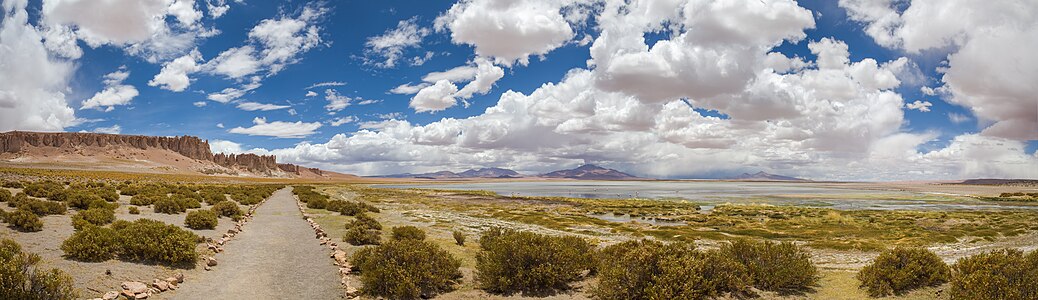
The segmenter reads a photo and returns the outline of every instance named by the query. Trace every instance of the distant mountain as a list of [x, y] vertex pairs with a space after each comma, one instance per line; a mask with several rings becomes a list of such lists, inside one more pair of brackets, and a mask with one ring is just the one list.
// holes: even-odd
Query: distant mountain
[[809, 181], [804, 179], [794, 177], [772, 174], [761, 171], [754, 174], [744, 173], [739, 175], [726, 178], [727, 179], [735, 180], [764, 181]]
[[471, 178], [517, 178], [522, 177], [522, 175], [512, 170], [500, 168], [481, 168], [479, 169], [471, 169], [458, 173], [447, 171], [442, 171], [427, 173], [422, 173], [416, 174], [410, 173], [376, 176], [374, 177], [391, 178], [411, 178], [434, 179], [448, 179]]
[[555, 171], [541, 175], [541, 177], [554, 178], [565, 178], [585, 180], [614, 180], [637, 179], [638, 177], [612, 169], [603, 168], [592, 164], [586, 164], [574, 169], [561, 170]]

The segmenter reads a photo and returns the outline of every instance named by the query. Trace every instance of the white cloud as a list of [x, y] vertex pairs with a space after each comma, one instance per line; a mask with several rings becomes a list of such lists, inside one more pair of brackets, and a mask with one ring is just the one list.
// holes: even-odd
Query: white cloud
[[576, 1], [557, 1], [541, 0], [519, 1], [483, 0], [465, 0], [455, 4], [435, 21], [436, 31], [449, 30], [453, 42], [457, 44], [466, 44], [474, 46], [477, 55], [492, 58], [499, 64], [510, 66], [517, 62], [522, 65], [527, 65], [530, 55], [542, 55], [564, 45], [574, 37], [574, 30], [562, 14], [563, 9], [572, 9]]
[[325, 98], [329, 103], [325, 107], [326, 110], [331, 111], [340, 111], [348, 107], [351, 103], [352, 99], [346, 96], [338, 94], [337, 90], [331, 89], [325, 89]]
[[216, 127], [221, 128], [225, 128], [224, 124], [222, 123], [218, 123], [217, 122]]
[[474, 80], [464, 86], [457, 94], [457, 96], [463, 99], [471, 98], [474, 94], [484, 94], [488, 93], [495, 83], [499, 80], [504, 77], [504, 69], [494, 65], [488, 60], [481, 58], [476, 58], [475, 60], [477, 71]]
[[92, 132], [96, 133], [115, 134], [120, 134], [121, 132], [121, 126], [119, 125], [112, 125], [114, 126], [106, 127], [98, 127], [93, 129]]
[[991, 125], [982, 131], [983, 135], [1021, 140], [1038, 140], [1038, 99], [1038, 85], [1032, 84], [1038, 81], [1038, 58], [1030, 52], [1038, 47], [1038, 7], [1032, 2], [1022, 0], [993, 2], [916, 0], [904, 5], [886, 1], [843, 0], [839, 3], [854, 18], [867, 24], [867, 33], [880, 44], [892, 48], [899, 48], [914, 53], [949, 53], [944, 65], [937, 70], [944, 74], [940, 79], [943, 85], [933, 90], [945, 92], [947, 101], [970, 109], [977, 118]]
[[237, 108], [246, 111], [267, 111], [285, 109], [291, 106], [285, 105], [279, 105], [263, 103], [251, 102], [241, 102], [237, 104]]
[[68, 106], [65, 98], [68, 84], [74, 70], [74, 64], [49, 55], [41, 34], [36, 28], [28, 23], [28, 13], [25, 7], [26, 3], [20, 1], [4, 2], [2, 24], [0, 28], [0, 131], [21, 130], [59, 131], [77, 122], [73, 109]]
[[224, 140], [213, 140], [209, 141], [210, 151], [213, 153], [236, 154], [244, 153], [241, 144], [230, 141]]
[[118, 70], [104, 76], [105, 88], [83, 103], [80, 109], [98, 109], [105, 108], [105, 111], [110, 111], [114, 109], [114, 106], [127, 105], [140, 93], [134, 86], [122, 84], [125, 79], [129, 76], [129, 71], [125, 71], [125, 65]]
[[226, 14], [231, 7], [227, 4], [226, 0], [206, 0], [207, 11], [210, 17], [214, 19], [219, 18]]
[[245, 46], [232, 48], [222, 52], [215, 58], [208, 63], [212, 73], [226, 76], [229, 78], [241, 78], [256, 73], [261, 67], [260, 62], [254, 57], [255, 47], [247, 45]]
[[289, 122], [277, 121], [268, 123], [265, 118], [258, 117], [253, 120], [254, 125], [248, 128], [236, 127], [229, 130], [230, 133], [243, 134], [257, 136], [268, 136], [282, 138], [302, 138], [311, 135], [322, 126], [320, 122], [306, 123], [301, 121], [293, 122]]
[[[457, 98], [462, 99], [467, 108], [469, 104], [466, 100], [477, 94], [487, 94], [496, 82], [504, 77], [504, 70], [483, 57], [478, 57], [466, 65], [452, 68], [442, 72], [430, 72], [422, 78], [424, 82], [417, 85], [405, 84], [396, 87], [388, 92], [396, 94], [416, 94], [423, 90], [430, 90], [418, 100], [422, 102], [435, 103], [435, 107], [451, 104], [447, 107], [453, 106]], [[465, 82], [469, 82], [459, 90], [454, 85], [455, 93], [449, 97], [438, 94], [431, 94], [432, 92], [441, 93], [445, 92], [446, 85], [437, 86], [432, 84], [446, 81], [451, 84]], [[436, 101], [431, 102], [430, 96], [436, 96]], [[419, 105], [424, 109], [426, 105]]]
[[187, 54], [165, 64], [159, 73], [153, 79], [148, 82], [148, 86], [157, 86], [164, 89], [176, 92], [182, 92], [190, 85], [191, 81], [188, 75], [200, 70], [198, 62], [202, 60], [201, 53], [196, 49]]
[[361, 105], [366, 105], [380, 103], [384, 100], [365, 99], [363, 99], [356, 104]]
[[347, 84], [344, 82], [334, 81], [330, 81], [328, 82], [324, 82], [316, 83], [304, 89], [309, 90], [314, 89], [320, 87], [329, 87], [344, 86]]
[[440, 80], [434, 84], [422, 89], [410, 100], [409, 107], [413, 108], [416, 112], [433, 112], [440, 111], [453, 106], [457, 103], [455, 96], [458, 90], [454, 84], [447, 80]]
[[950, 121], [956, 124], [960, 124], [971, 120], [972, 119], [968, 116], [961, 114], [951, 112], [947, 114], [947, 115]]
[[[431, 32], [428, 28], [419, 27], [416, 23], [418, 17], [413, 17], [409, 19], [400, 21], [396, 28], [388, 30], [383, 34], [378, 36], [370, 37], [365, 44], [365, 52], [369, 57], [364, 59], [366, 63], [382, 68], [394, 68], [404, 55], [404, 51], [410, 48], [419, 48], [423, 38]], [[425, 58], [416, 58], [411, 64], [418, 65], [424, 64], [425, 60], [431, 58], [430, 52], [427, 52]], [[370, 58], [375, 55], [378, 58]]]
[[318, 96], [318, 94], [316, 92], [312, 91], [307, 91], [307, 94], [306, 92], [305, 97], [311, 97]]
[[193, 102], [192, 104], [197, 107], [204, 107], [208, 105], [208, 102], [202, 101], [196, 101], [198, 102]]
[[329, 125], [336, 127], [344, 124], [356, 122], [357, 120], [358, 119], [354, 116], [345, 116], [343, 117], [335, 118], [329, 122]]
[[905, 106], [905, 107], [912, 110], [917, 110], [921, 112], [929, 112], [932, 105], [932, 103], [928, 101], [925, 101], [917, 100], [909, 104], [908, 102]]
[[427, 83], [423, 82], [415, 85], [409, 84], [403, 84], [396, 87], [390, 90], [389, 92], [395, 94], [414, 94], [422, 89], [432, 84]]
[[206, 99], [222, 103], [227, 103], [243, 96], [251, 91], [260, 87], [259, 78], [257, 77], [252, 77], [251, 83], [245, 84], [237, 88], [226, 88], [218, 92], [208, 94]]
[[441, 80], [445, 80], [453, 82], [457, 82], [461, 81], [465, 82], [474, 80], [478, 70], [475, 66], [468, 65], [464, 65], [440, 72], [431, 72], [422, 77], [422, 81], [435, 83]]

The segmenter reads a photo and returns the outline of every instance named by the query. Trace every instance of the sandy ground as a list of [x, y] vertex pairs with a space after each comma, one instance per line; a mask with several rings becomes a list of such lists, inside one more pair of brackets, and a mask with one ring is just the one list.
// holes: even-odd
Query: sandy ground
[[313, 236], [313, 230], [302, 218], [289, 188], [278, 191], [257, 209], [253, 219], [244, 226], [244, 230], [225, 246], [223, 252], [216, 255], [219, 264], [210, 271], [195, 275], [177, 291], [161, 294], [162, 298], [177, 299], [338, 299], [343, 296], [337, 267], [333, 266], [327, 250]]
[[[123, 281], [149, 281], [155, 278], [166, 278], [177, 272], [186, 272], [195, 267], [175, 268], [158, 265], [152, 265], [116, 260], [110, 260], [103, 262], [82, 262], [63, 259], [63, 252], [60, 248], [62, 242], [75, 232], [71, 224], [71, 216], [75, 214], [75, 210], [68, 210], [65, 215], [53, 215], [41, 217], [44, 224], [43, 230], [39, 232], [22, 232], [0, 225], [0, 238], [11, 238], [20, 243], [25, 251], [39, 254], [43, 262], [43, 267], [60, 269], [70, 274], [74, 279], [74, 287], [80, 291], [80, 296], [86, 298], [97, 297], [108, 291], [117, 290]], [[139, 207], [140, 215], [128, 214], [130, 196], [121, 196], [119, 201], [121, 205], [116, 211], [116, 219], [131, 220], [148, 218], [183, 227], [187, 213], [173, 215], [154, 213], [151, 207]], [[221, 218], [215, 230], [190, 230], [198, 235], [217, 239], [227, 230], [233, 227], [234, 222], [227, 218]], [[5, 203], [0, 205], [0, 209], [7, 211], [14, 211]], [[20, 189], [7, 189], [16, 194]], [[110, 270], [112, 275], [106, 275], [106, 270]], [[199, 249], [204, 248], [204, 244], [200, 244]], [[203, 209], [210, 208], [203, 204]], [[248, 208], [242, 206], [243, 210]]]

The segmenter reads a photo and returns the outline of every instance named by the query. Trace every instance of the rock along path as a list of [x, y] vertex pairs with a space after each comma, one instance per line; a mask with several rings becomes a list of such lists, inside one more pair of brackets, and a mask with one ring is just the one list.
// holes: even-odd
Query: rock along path
[[[276, 192], [257, 209], [252, 220], [244, 226], [244, 230], [224, 246], [224, 251], [216, 255], [219, 264], [210, 271], [203, 271], [194, 278], [189, 278], [182, 287], [169, 295], [173, 299], [341, 299], [343, 294], [337, 268], [331, 264], [327, 249], [314, 238], [314, 231], [303, 219], [289, 187]], [[221, 222], [230, 222], [225, 218]]]

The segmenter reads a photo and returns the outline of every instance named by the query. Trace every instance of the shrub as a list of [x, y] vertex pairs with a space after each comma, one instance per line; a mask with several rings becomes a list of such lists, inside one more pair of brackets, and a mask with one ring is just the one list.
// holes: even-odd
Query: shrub
[[43, 223], [37, 215], [28, 210], [23, 209], [19, 209], [11, 213], [7, 213], [4, 220], [17, 230], [27, 232], [37, 232], [42, 230]]
[[316, 209], [323, 209], [327, 206], [328, 202], [326, 198], [322, 197], [318, 197], [310, 199], [306, 202], [306, 204], [307, 208]]
[[926, 249], [916, 248], [899, 248], [882, 252], [871, 264], [866, 266], [858, 273], [857, 277], [861, 282], [861, 288], [866, 289], [869, 295], [873, 297], [880, 297], [895, 294], [900, 295], [907, 291], [917, 288], [940, 285], [948, 281], [950, 277], [950, 269], [936, 254]]
[[106, 201], [101, 197], [94, 194], [82, 191], [74, 191], [76, 192], [71, 192], [67, 198], [66, 202], [69, 206], [80, 209], [87, 209], [92, 202], [98, 201], [103, 203]]
[[213, 211], [207, 210], [196, 210], [188, 213], [185, 219], [185, 223], [186, 227], [193, 229], [213, 229], [217, 226], [218, 222], [217, 215]]
[[3, 181], [2, 187], [7, 188], [22, 188], [24, 187], [22, 183], [18, 181], [5, 181], [4, 183]]
[[805, 291], [816, 284], [819, 278], [817, 269], [810, 260], [809, 254], [799, 247], [791, 243], [759, 242], [744, 240], [738, 240], [722, 246], [721, 251], [726, 255], [733, 258], [746, 267], [752, 280], [754, 286], [762, 290], [775, 291], [782, 293], [795, 293]]
[[186, 209], [194, 209], [201, 208], [201, 202], [199, 202], [199, 200], [192, 198], [179, 198], [181, 199], [177, 199], [178, 204], [182, 207]]
[[10, 239], [0, 239], [0, 280], [0, 299], [48, 300], [62, 300], [79, 298], [73, 287], [73, 280], [69, 275], [58, 269], [44, 270], [37, 266], [41, 259], [35, 254], [22, 252], [20, 245]]
[[211, 210], [212, 210], [220, 216], [227, 217], [234, 217], [242, 214], [243, 213], [239, 206], [235, 203], [231, 201], [222, 201], [224, 202], [219, 202], [212, 206]]
[[130, 214], [135, 214], [133, 215], [140, 214], [140, 212], [138, 208], [134, 206], [132, 206], [128, 208], [129, 215]]
[[452, 232], [453, 237], [457, 245], [462, 246], [464, 246], [466, 238], [463, 232], [456, 230]]
[[66, 257], [78, 260], [96, 262], [103, 261], [114, 258], [119, 248], [118, 238], [115, 230], [109, 228], [98, 226], [87, 226], [76, 232], [62, 243], [61, 248]]
[[413, 226], [403, 226], [392, 228], [391, 233], [391, 238], [397, 240], [411, 239], [412, 240], [425, 240], [427, 234], [422, 230]]
[[380, 231], [378, 230], [361, 227], [351, 227], [344, 233], [343, 240], [344, 241], [356, 246], [367, 245], [376, 245], [380, 244]]
[[115, 220], [115, 216], [114, 211], [102, 208], [93, 208], [85, 210], [79, 212], [72, 217], [72, 225], [76, 230], [80, 230], [90, 225], [101, 226], [111, 223]]
[[447, 252], [431, 242], [413, 239], [402, 239], [390, 241], [381, 245], [360, 250], [351, 258], [359, 269], [364, 293], [374, 297], [383, 297], [391, 299], [407, 299], [430, 298], [439, 293], [450, 291], [455, 283], [461, 282], [462, 274], [459, 269], [460, 261]]
[[173, 214], [178, 214], [186, 211], [186, 207], [182, 206], [180, 202], [172, 199], [166, 198], [156, 200], [153, 204], [154, 211], [158, 213]]
[[137, 194], [132, 197], [130, 201], [131, 206], [132, 205], [145, 206], [150, 205], [159, 200], [169, 198], [164, 194], [153, 194], [149, 193], [147, 194]]
[[19, 209], [23, 209], [31, 211], [35, 214], [40, 215], [53, 215], [64, 214], [67, 210], [65, 203], [61, 202], [25, 198], [23, 199], [15, 200], [16, 205]]
[[354, 220], [346, 224], [347, 228], [360, 228], [377, 230], [381, 230], [382, 228], [381, 224], [376, 220], [365, 214], [360, 214], [355, 216], [355, 220]]
[[6, 202], [14, 200], [14, 196], [13, 195], [9, 190], [5, 189], [0, 189], [0, 202]]
[[570, 283], [580, 278], [580, 273], [593, 268], [592, 245], [583, 239], [570, 236], [557, 237], [519, 231], [494, 228], [484, 232], [480, 240], [481, 251], [476, 256], [476, 278], [481, 288], [492, 293], [509, 293], [522, 292], [528, 294], [541, 294], [567, 288]]
[[139, 219], [133, 222], [117, 221], [112, 224], [112, 228], [117, 231], [120, 247], [120, 257], [130, 260], [143, 261], [156, 261], [171, 264], [196, 261], [198, 255], [195, 248], [198, 238], [195, 234], [189, 231], [182, 229], [177, 226], [149, 219]]
[[675, 243], [668, 245], [653, 241], [644, 240], [625, 242], [607, 247], [596, 255], [600, 282], [593, 291], [594, 295], [602, 299], [701, 299], [720, 296], [726, 293], [742, 292], [748, 289], [749, 277], [744, 266], [719, 251], [698, 252], [693, 245], [686, 243]]
[[1038, 266], [1038, 251], [1033, 251], [1025, 256], [1021, 251], [1012, 249], [1004, 249], [975, 255], [961, 259], [952, 266], [953, 274], [949, 295], [951, 299], [975, 299], [980, 300], [993, 299], [1038, 299]]

